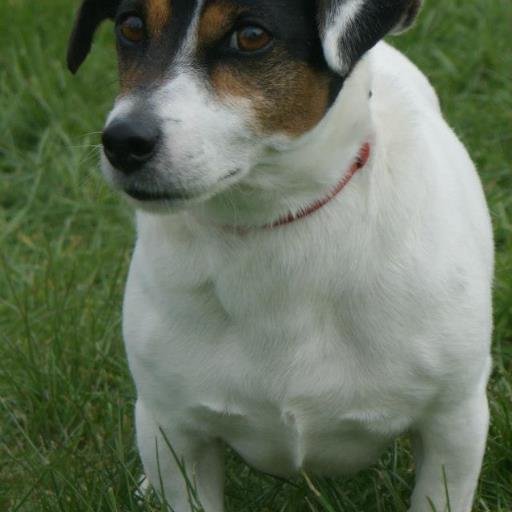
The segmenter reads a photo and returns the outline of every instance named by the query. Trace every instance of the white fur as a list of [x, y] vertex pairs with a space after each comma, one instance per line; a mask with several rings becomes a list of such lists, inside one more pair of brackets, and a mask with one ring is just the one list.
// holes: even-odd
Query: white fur
[[[170, 141], [160, 158], [168, 163], [168, 169], [183, 188], [202, 196], [205, 192], [209, 195], [217, 191], [221, 181], [235, 171], [247, 173], [250, 166], [249, 161], [254, 146], [249, 128], [252, 120], [249, 110], [242, 99], [232, 100], [228, 103], [220, 103], [212, 92], [201, 85], [201, 79], [192, 71], [183, 71], [176, 78], [169, 81], [159, 89], [153, 98], [154, 108], [158, 116], [163, 122], [164, 139]], [[229, 185], [229, 183], [221, 185], [223, 189]]]
[[[161, 116], [172, 115], [180, 122], [166, 121], [169, 154], [180, 180], [201, 193], [215, 191], [219, 179], [235, 166], [243, 169], [235, 187], [171, 214], [154, 215], [137, 212], [138, 239], [129, 276], [124, 305], [124, 333], [131, 369], [139, 392], [136, 412], [138, 444], [148, 477], [160, 489], [160, 472], [166, 497], [177, 512], [190, 511], [184, 482], [159, 429], [163, 430], [197, 485], [206, 512], [223, 511], [222, 442], [230, 445], [256, 468], [284, 477], [301, 471], [330, 475], [352, 472], [371, 465], [391, 441], [407, 431], [413, 435], [418, 471], [411, 512], [430, 512], [429, 497], [440, 512], [445, 510], [443, 468], [447, 477], [452, 512], [469, 512], [484, 450], [488, 423], [486, 384], [490, 369], [491, 301], [493, 250], [490, 220], [480, 182], [466, 151], [441, 116], [436, 95], [422, 74], [403, 56], [382, 42], [361, 61], [346, 83], [336, 104], [318, 127], [298, 141], [250, 139], [250, 113], [242, 103], [210, 103], [191, 73], [183, 73], [160, 90], [154, 100]], [[273, 230], [249, 229], [244, 235], [226, 225], [258, 226], [322, 197], [346, 172], [363, 142], [371, 141], [371, 159], [336, 199], [304, 220]]]

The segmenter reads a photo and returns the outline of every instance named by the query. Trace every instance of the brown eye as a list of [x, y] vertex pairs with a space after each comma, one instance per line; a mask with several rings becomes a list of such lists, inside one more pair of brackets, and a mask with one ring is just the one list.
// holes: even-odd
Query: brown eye
[[231, 48], [235, 49], [241, 52], [249, 53], [264, 49], [272, 42], [272, 36], [267, 31], [260, 27], [256, 26], [246, 26], [233, 33], [230, 44]]
[[145, 26], [143, 21], [140, 17], [136, 16], [129, 16], [122, 21], [119, 26], [119, 30], [122, 37], [124, 39], [131, 43], [139, 43], [143, 41], [145, 37]]

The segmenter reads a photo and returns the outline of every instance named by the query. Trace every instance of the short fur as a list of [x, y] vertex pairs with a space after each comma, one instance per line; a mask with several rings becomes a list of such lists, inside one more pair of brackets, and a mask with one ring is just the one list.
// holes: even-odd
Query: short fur
[[[138, 237], [126, 289], [123, 328], [130, 365], [137, 387], [137, 441], [149, 481], [164, 492], [176, 512], [190, 512], [185, 483], [166, 443], [170, 442], [194, 479], [206, 512], [223, 511], [223, 444], [229, 444], [254, 467], [275, 475], [290, 476], [302, 470], [317, 475], [339, 475], [367, 467], [396, 436], [408, 433], [412, 436], [417, 472], [410, 512], [446, 511], [446, 482], [452, 512], [470, 512], [483, 456], [489, 420], [486, 391], [491, 362], [493, 247], [491, 224], [481, 184], [467, 152], [442, 117], [437, 96], [422, 73], [400, 53], [378, 40], [411, 24], [419, 8], [419, 0], [174, 0], [141, 46], [118, 45], [124, 89], [108, 119], [106, 129], [121, 121], [159, 129], [155, 151], [136, 172], [116, 169], [104, 158], [104, 176], [136, 206]], [[144, 7], [162, 9], [162, 2], [86, 0], [79, 13], [69, 52], [70, 68], [75, 72], [89, 50], [95, 27], [104, 19], [134, 14], [145, 18]], [[296, 214], [328, 194], [352, 165], [362, 145], [370, 143], [371, 158], [339, 195], [313, 214], [285, 226], [264, 228], [285, 215]], [[241, 21], [265, 26], [274, 37], [273, 44], [258, 54], [240, 55], [228, 43]]]
[[158, 38], [162, 33], [165, 27], [169, 24], [172, 13], [172, 6], [169, 0], [148, 0], [146, 4], [145, 12], [148, 24], [148, 28], [151, 35]]

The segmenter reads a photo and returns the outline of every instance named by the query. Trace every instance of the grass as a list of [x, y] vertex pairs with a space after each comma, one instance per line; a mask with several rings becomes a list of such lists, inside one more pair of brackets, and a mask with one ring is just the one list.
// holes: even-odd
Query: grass
[[[76, 79], [69, 76], [62, 63], [74, 4], [68, 0], [0, 0], [0, 231], [0, 510], [30, 512], [163, 511], [154, 498], [140, 499], [133, 493], [141, 470], [134, 444], [132, 415], [134, 392], [125, 361], [119, 323], [122, 291], [133, 240], [131, 213], [104, 184], [97, 169], [98, 132], [117, 89], [110, 27], [102, 28], [94, 53]], [[495, 291], [494, 373], [490, 385], [492, 425], [475, 511], [512, 512], [512, 109], [510, 31], [512, 24], [511, 0], [429, 0], [416, 30], [394, 42], [425, 70], [440, 93], [446, 116], [469, 148], [478, 165], [493, 214], [498, 255]], [[405, 512], [413, 476], [407, 441], [401, 441], [374, 467], [350, 480], [312, 482], [304, 478], [289, 483], [254, 473], [232, 454], [228, 461], [227, 511]]]

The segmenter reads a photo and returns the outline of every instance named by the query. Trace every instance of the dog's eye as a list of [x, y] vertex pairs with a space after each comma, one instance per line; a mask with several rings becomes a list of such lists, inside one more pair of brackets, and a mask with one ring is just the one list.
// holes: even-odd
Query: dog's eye
[[252, 25], [247, 25], [235, 31], [231, 36], [230, 47], [240, 52], [246, 53], [250, 53], [262, 50], [269, 46], [272, 41], [272, 36], [264, 29], [258, 26]]
[[119, 31], [122, 38], [130, 43], [135, 44], [139, 43], [143, 41], [145, 37], [145, 26], [144, 22], [141, 18], [137, 16], [132, 15], [123, 19], [119, 24]]

